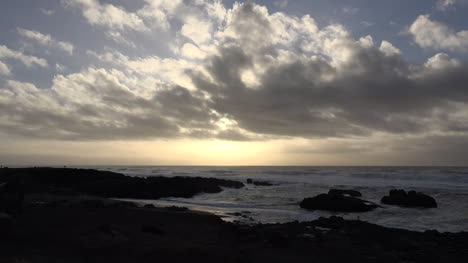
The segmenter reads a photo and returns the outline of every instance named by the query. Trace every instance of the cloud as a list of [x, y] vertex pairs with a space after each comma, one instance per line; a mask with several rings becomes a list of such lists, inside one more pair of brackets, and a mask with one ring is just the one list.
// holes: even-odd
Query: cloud
[[127, 39], [118, 31], [109, 31], [105, 32], [106, 37], [119, 44], [121, 44], [129, 46], [133, 48], [136, 48], [136, 44], [132, 41]]
[[197, 44], [201, 44], [205, 43], [210, 40], [211, 40], [211, 30], [212, 26], [210, 22], [200, 20], [194, 17], [190, 17], [186, 19], [186, 20], [180, 31], [182, 35], [190, 39], [195, 43]]
[[8, 59], [13, 59], [18, 60], [24, 64], [25, 66], [30, 67], [34, 66], [34, 65], [42, 67], [47, 67], [48, 65], [47, 61], [45, 59], [27, 55], [23, 54], [22, 52], [13, 50], [3, 45], [0, 45], [0, 61], [1, 63], [0, 67], [3, 68], [3, 72], [5, 73], [9, 73], [9, 67], [1, 60]]
[[[298, 25], [286, 27], [288, 35], [277, 29], [282, 26], [272, 26], [272, 16], [279, 17], [253, 4], [246, 4], [233, 11], [228, 29], [233, 26], [233, 32], [226, 37], [228, 45], [221, 48], [217, 54], [209, 59], [205, 74], [193, 73], [193, 81], [196, 87], [210, 94], [213, 109], [221, 115], [238, 123], [239, 127], [253, 133], [281, 136], [316, 137], [333, 137], [366, 136], [378, 132], [394, 134], [418, 134], [440, 131], [454, 131], [449, 124], [466, 111], [462, 104], [454, 108], [453, 104], [461, 103], [466, 95], [465, 84], [468, 80], [463, 72], [467, 69], [466, 63], [452, 63], [450, 59], [437, 55], [422, 66], [412, 65], [399, 56], [401, 52], [387, 41], [383, 41], [380, 47], [375, 47], [371, 37], [367, 37], [357, 41], [350, 39], [349, 34], [337, 24], [320, 29], [307, 18], [284, 17], [281, 23]], [[258, 84], [253, 88], [246, 84], [241, 73], [258, 67], [265, 69], [256, 76]], [[262, 32], [262, 39], [250, 39], [251, 32]], [[299, 36], [308, 40], [309, 49], [299, 40]], [[450, 117], [448, 123], [440, 116], [441, 112]], [[307, 33], [297, 34], [305, 28], [310, 28]], [[468, 121], [465, 116], [461, 122]]]
[[9, 75], [11, 74], [11, 70], [10, 69], [6, 64], [1, 61], [0, 62], [0, 74], [3, 75]]
[[401, 53], [401, 51], [397, 48], [394, 46], [389, 42], [385, 40], [384, 39], [381, 43], [380, 47], [379, 49], [385, 54], [389, 56], [396, 55], [402, 54]]
[[274, 5], [279, 8], [286, 8], [289, 3], [288, 4], [288, 0], [278, 0], [274, 2]]
[[[374, 136], [416, 137], [445, 136], [468, 136], [467, 75], [468, 66], [466, 62], [443, 53], [436, 54], [424, 63], [416, 64], [406, 61], [399, 49], [386, 40], [377, 45], [370, 35], [354, 40], [343, 25], [333, 24], [320, 27], [311, 16], [290, 16], [280, 12], [270, 14], [266, 7], [250, 3], [242, 4], [236, 3], [225, 14], [221, 23], [215, 15], [208, 22], [212, 24], [207, 37], [197, 38], [186, 32], [177, 50], [182, 57], [166, 58], [155, 56], [132, 57], [107, 48], [102, 53], [88, 52], [108, 68], [88, 67], [74, 74], [54, 76], [52, 88], [40, 90], [30, 83], [10, 82], [0, 95], [1, 120], [0, 131], [34, 137], [74, 140], [98, 140], [189, 137], [196, 138], [216, 138], [234, 140], [259, 140], [289, 138], [361, 140]], [[178, 36], [192, 17], [199, 18], [195, 10], [185, 17], [184, 6], [178, 5], [167, 14], [177, 14], [181, 21]]]
[[50, 16], [56, 13], [56, 10], [54, 10], [39, 8], [41, 9], [39, 9], [41, 13], [45, 15]]
[[348, 15], [355, 15], [360, 11], [359, 8], [351, 7], [343, 7], [342, 10], [342, 12]]
[[362, 26], [368, 28], [366, 27], [370, 27], [374, 25], [375, 24], [368, 21], [361, 21], [360, 23]]
[[460, 52], [464, 52], [468, 51], [468, 30], [456, 32], [445, 24], [431, 20], [429, 15], [421, 15], [413, 22], [408, 31], [413, 37], [416, 44], [423, 48], [428, 48], [436, 50], [447, 50]]
[[54, 48], [58, 48], [65, 51], [71, 55], [73, 54], [74, 47], [71, 43], [63, 41], [58, 41], [54, 39], [51, 35], [41, 33], [41, 32], [29, 30], [21, 28], [17, 28], [17, 31], [20, 36], [33, 40], [42, 45], [48, 47]]
[[66, 6], [80, 9], [83, 15], [89, 24], [104, 27], [113, 30], [124, 30], [145, 31], [149, 30], [142, 19], [137, 14], [127, 11], [122, 7], [110, 4], [101, 4], [99, 0], [61, 0], [62, 4]]
[[48, 138], [72, 140], [91, 140], [104, 139], [108, 140], [128, 138], [169, 138], [182, 136], [191, 129], [211, 129], [210, 121], [211, 117], [210, 112], [206, 107], [203, 100], [198, 99], [187, 90], [176, 86], [172, 87], [154, 87], [146, 92], [135, 90], [134, 80], [121, 72], [93, 68], [89, 68], [79, 73], [55, 76], [51, 89], [37, 89], [34, 84], [8, 80], [6, 89], [0, 89], [0, 107], [2, 111], [0, 118], [0, 130], [7, 133], [27, 136], [37, 138]]
[[61, 73], [67, 70], [67, 67], [65, 65], [57, 63], [55, 67], [55, 68], [57, 72]]
[[166, 30], [170, 29], [170, 25], [169, 20], [170, 17], [174, 16], [179, 7], [183, 5], [183, 2], [180, 0], [145, 0], [146, 5], [137, 12], [138, 15], [147, 21], [149, 25], [153, 28], [159, 29]]
[[182, 48], [181, 51], [182, 56], [189, 58], [200, 59], [204, 59], [207, 55], [206, 53], [201, 50], [196, 46], [190, 43], [185, 43]]
[[454, 7], [459, 4], [467, 4], [468, 2], [467, 0], [438, 0], [436, 4], [436, 8], [441, 11], [446, 11]]

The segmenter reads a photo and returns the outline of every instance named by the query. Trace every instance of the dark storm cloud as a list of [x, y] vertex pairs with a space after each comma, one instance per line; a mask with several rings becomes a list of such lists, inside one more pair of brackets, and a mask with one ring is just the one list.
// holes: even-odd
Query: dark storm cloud
[[[370, 48], [351, 44], [345, 51], [352, 52], [346, 62], [341, 65], [338, 71], [325, 59], [298, 60], [272, 67], [262, 76], [258, 87], [250, 88], [243, 84], [240, 72], [249, 66], [248, 57], [239, 46], [220, 49], [220, 55], [212, 58], [207, 68], [209, 75], [215, 82], [208, 82], [206, 76], [194, 75], [194, 81], [199, 89], [205, 90], [211, 94], [212, 106], [216, 111], [236, 121], [241, 128], [256, 133], [279, 135], [309, 137], [339, 137], [355, 135], [365, 135], [376, 131], [392, 133], [419, 133], [432, 131], [435, 125], [445, 131], [467, 131], [466, 119], [457, 120], [452, 117], [440, 118], [444, 115], [448, 116], [457, 111], [467, 111], [467, 106], [455, 109], [449, 105], [454, 102], [465, 103], [468, 93], [468, 65], [461, 62], [454, 67], [431, 68], [429, 64], [422, 66], [410, 65], [398, 55], [387, 55], [376, 48]], [[317, 81], [324, 75], [333, 75], [330, 81]], [[436, 66], [444, 61], [435, 61]]]

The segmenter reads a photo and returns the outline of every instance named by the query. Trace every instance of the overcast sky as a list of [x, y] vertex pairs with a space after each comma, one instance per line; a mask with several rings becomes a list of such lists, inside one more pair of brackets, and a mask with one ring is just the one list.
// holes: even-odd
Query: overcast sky
[[468, 28], [468, 0], [402, 0], [386, 1], [364, 0], [306, 0], [250, 1], [244, 2], [213, 0], [7, 0], [0, 3], [0, 158], [0, 164], [51, 165], [107, 164], [186, 165], [468, 165]]

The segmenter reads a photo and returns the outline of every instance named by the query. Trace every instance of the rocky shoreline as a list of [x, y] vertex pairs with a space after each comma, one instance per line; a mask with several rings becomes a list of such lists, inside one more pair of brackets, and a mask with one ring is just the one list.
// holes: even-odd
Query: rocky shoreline
[[244, 184], [236, 181], [212, 178], [190, 177], [164, 177], [160, 176], [144, 178], [138, 177], [130, 177], [118, 173], [88, 169], [56, 168], [2, 168], [0, 171], [0, 181], [13, 181], [12, 178], [21, 178], [24, 185], [24, 191], [28, 193], [51, 193], [71, 195], [83, 194], [84, 193], [103, 197], [126, 198], [153, 199], [158, 199], [164, 197], [181, 197], [188, 198], [200, 193], [217, 193], [222, 191], [222, 187], [235, 188], [243, 188]]
[[[388, 228], [357, 220], [345, 220], [338, 217], [322, 218], [309, 222], [293, 222], [281, 224], [267, 224], [245, 225], [225, 222], [215, 215], [175, 207], [161, 208], [151, 206], [139, 207], [132, 203], [117, 201], [105, 198], [107, 191], [99, 197], [90, 193], [80, 193], [73, 187], [66, 191], [57, 186], [42, 188], [46, 185], [43, 178], [34, 188], [26, 183], [37, 180], [25, 177], [26, 192], [23, 213], [17, 215], [10, 221], [0, 220], [0, 262], [202, 262], [468, 262], [468, 233], [440, 233], [433, 230], [418, 232], [392, 228]], [[41, 170], [45, 179], [47, 173], [57, 182], [57, 177], [50, 175], [50, 170]], [[97, 172], [98, 176], [104, 176], [105, 172]], [[0, 179], [4, 179], [5, 173], [0, 173]], [[62, 179], [69, 184], [70, 178]], [[163, 180], [159, 182], [161, 189]], [[23, 177], [26, 171], [22, 170]]]

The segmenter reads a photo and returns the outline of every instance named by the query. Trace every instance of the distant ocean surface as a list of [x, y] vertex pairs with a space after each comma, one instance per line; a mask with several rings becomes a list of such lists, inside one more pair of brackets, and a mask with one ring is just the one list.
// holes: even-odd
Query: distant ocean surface
[[[203, 166], [109, 166], [87, 167], [116, 172], [131, 176], [145, 177], [158, 176], [190, 176], [211, 177], [241, 181], [245, 183], [248, 178], [255, 180], [270, 182], [274, 186], [255, 186], [248, 183], [243, 189], [227, 189], [217, 194], [200, 194], [192, 198], [167, 198], [159, 200], [136, 200], [143, 205], [149, 203], [159, 206], [166, 206], [170, 205], [183, 206], [196, 210], [211, 212], [220, 216], [227, 221], [239, 221], [245, 223], [269, 223], [314, 220], [321, 216], [337, 215], [349, 219], [358, 219], [385, 226], [421, 231], [435, 229], [444, 232], [468, 231], [468, 167], [461, 168], [453, 167], [266, 167], [225, 167]], [[300, 208], [298, 203], [304, 198], [327, 192], [331, 188], [356, 189], [363, 194], [363, 199], [379, 203], [381, 198], [394, 188], [421, 191], [434, 197], [438, 203], [439, 208], [425, 209], [404, 208], [386, 205], [371, 212], [363, 213], [334, 213], [323, 211], [308, 211]]]

